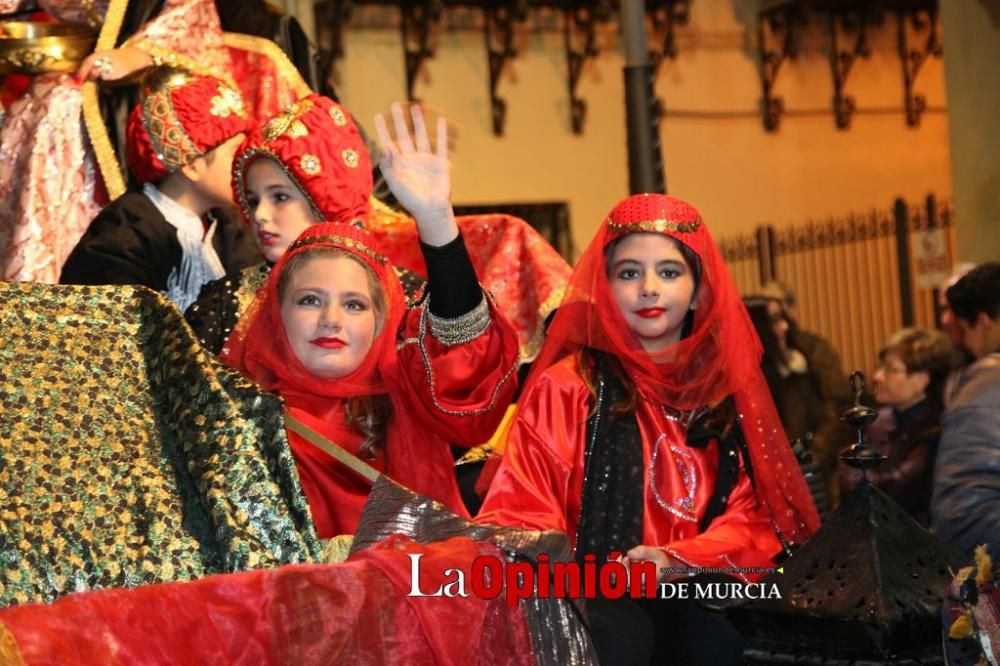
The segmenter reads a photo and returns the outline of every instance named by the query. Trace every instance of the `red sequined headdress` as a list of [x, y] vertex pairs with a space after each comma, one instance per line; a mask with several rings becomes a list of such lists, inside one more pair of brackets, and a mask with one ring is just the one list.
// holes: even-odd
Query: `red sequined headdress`
[[[545, 368], [586, 347], [613, 354], [644, 398], [678, 410], [692, 410], [716, 405], [729, 396], [734, 398], [752, 458], [756, 493], [768, 508], [777, 531], [789, 542], [802, 543], [818, 526], [818, 514], [785, 434], [760, 367], [762, 348], [735, 283], [698, 210], [679, 198], [657, 194], [640, 194], [623, 199], [610, 213], [575, 268], [568, 290], [550, 328], [524, 393]], [[622, 315], [612, 293], [607, 271], [607, 251], [620, 238], [637, 233], [662, 234], [691, 250], [699, 258], [696, 307], [688, 336], [661, 351], [647, 352]]]
[[373, 191], [372, 168], [369, 155], [356, 125], [343, 107], [328, 98], [314, 94], [298, 101], [280, 113], [247, 139], [238, 151], [233, 168], [233, 188], [237, 202], [246, 222], [253, 218], [247, 199], [247, 172], [255, 160], [271, 157], [305, 196], [318, 219], [331, 222], [349, 223], [366, 220], [370, 209], [369, 199]]
[[141, 87], [142, 101], [130, 113], [127, 130], [127, 162], [135, 178], [141, 182], [155, 182], [205, 154], [239, 133], [248, 131], [248, 114], [239, 92], [218, 79], [173, 68], [162, 67], [154, 70], [146, 78]]

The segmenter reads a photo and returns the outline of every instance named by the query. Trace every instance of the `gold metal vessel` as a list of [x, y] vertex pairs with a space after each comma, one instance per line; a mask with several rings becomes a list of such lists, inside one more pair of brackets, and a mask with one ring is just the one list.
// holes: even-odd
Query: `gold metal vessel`
[[0, 75], [17, 74], [38, 74], [50, 72], [65, 72], [74, 71], [86, 56], [93, 52], [97, 37], [96, 31], [84, 25], [19, 21], [0, 21]]

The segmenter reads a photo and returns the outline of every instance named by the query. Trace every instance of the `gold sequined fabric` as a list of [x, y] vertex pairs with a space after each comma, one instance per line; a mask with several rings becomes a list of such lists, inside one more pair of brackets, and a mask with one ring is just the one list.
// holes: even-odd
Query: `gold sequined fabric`
[[319, 559], [321, 553], [286, 440], [280, 401], [221, 366], [203, 351], [177, 310], [161, 295], [140, 287], [71, 287], [14, 283], [0, 285], [0, 521], [0, 605], [53, 600], [64, 594], [112, 586], [126, 587]]

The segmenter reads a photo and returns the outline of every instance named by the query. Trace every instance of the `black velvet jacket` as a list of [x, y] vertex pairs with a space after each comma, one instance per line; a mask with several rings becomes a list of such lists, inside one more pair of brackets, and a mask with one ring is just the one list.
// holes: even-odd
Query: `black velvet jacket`
[[[64, 284], [139, 284], [161, 292], [167, 290], [167, 281], [173, 269], [181, 265], [183, 253], [175, 228], [169, 224], [150, 199], [141, 193], [127, 192], [103, 209], [92, 222], [63, 266], [60, 282]], [[227, 273], [237, 271], [260, 262], [262, 258], [258, 246], [245, 226], [233, 214], [227, 215], [219, 212], [213, 245]]]

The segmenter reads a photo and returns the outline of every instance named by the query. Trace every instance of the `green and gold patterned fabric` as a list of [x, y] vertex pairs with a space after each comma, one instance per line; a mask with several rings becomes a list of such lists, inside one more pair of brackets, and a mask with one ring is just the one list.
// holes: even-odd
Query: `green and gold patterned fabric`
[[279, 398], [261, 391], [205, 353], [174, 306], [158, 293], [139, 287], [75, 287], [0, 282], [0, 606], [37, 601], [51, 601], [64, 594], [111, 586], [126, 587], [320, 559], [321, 551], [287, 443]]

